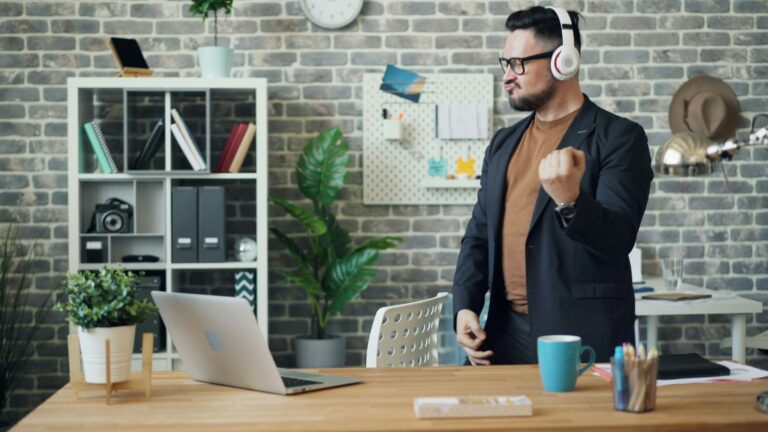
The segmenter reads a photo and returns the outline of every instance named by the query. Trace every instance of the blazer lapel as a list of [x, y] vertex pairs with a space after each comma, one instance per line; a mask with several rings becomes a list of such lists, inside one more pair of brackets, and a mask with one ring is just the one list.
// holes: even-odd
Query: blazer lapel
[[[595, 127], [596, 105], [584, 94], [584, 102], [582, 107], [563, 137], [557, 148], [562, 149], [570, 146], [579, 149], [587, 137]], [[543, 210], [551, 199], [542, 186], [538, 193], [536, 202], [529, 228], [529, 233], [539, 218]], [[538, 166], [531, 169], [538, 169]]]
[[504, 142], [500, 144], [501, 148], [493, 159], [493, 166], [489, 167], [489, 172], [494, 174], [489, 181], [489, 207], [487, 216], [488, 222], [493, 227], [493, 238], [498, 238], [501, 224], [499, 223], [503, 209], [503, 205], [505, 201], [506, 181], [507, 168], [514, 151], [518, 145], [523, 133], [527, 129], [535, 114], [530, 114], [524, 121], [520, 123], [519, 127], [506, 138]]

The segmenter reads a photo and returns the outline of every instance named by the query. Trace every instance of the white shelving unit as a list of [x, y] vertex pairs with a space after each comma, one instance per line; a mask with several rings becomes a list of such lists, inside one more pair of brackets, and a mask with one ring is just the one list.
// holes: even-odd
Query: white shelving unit
[[[264, 78], [224, 79], [158, 77], [154, 78], [69, 78], [68, 83], [68, 127], [69, 271], [93, 270], [116, 264], [126, 254], [150, 254], [160, 257], [159, 263], [121, 263], [129, 270], [150, 272], [163, 278], [165, 291], [180, 292], [202, 272], [221, 272], [224, 280], [228, 279], [234, 296], [234, 272], [252, 270], [255, 274], [255, 313], [264, 337], [268, 336], [268, 257], [267, 82]], [[176, 186], [223, 186], [226, 197], [226, 260], [221, 262], [173, 262], [171, 190]], [[232, 126], [240, 122], [256, 123], [256, 135], [242, 168], [239, 173], [213, 173], [212, 169], [220, 157]], [[130, 233], [88, 233], [94, 206], [112, 195], [127, 201], [134, 207]], [[205, 171], [193, 171], [174, 139], [170, 129], [172, 108], [176, 108], [190, 127], [207, 163]], [[90, 144], [83, 130], [83, 124], [94, 120], [101, 121], [107, 143], [118, 167], [117, 173], [103, 174], [98, 171]], [[163, 118], [164, 142], [148, 169], [132, 170], [132, 163], [146, 141], [152, 126]], [[157, 370], [172, 370], [181, 367], [170, 336], [165, 333], [165, 349], [154, 353], [153, 367]], [[234, 242], [245, 235], [257, 241], [257, 260], [248, 262], [235, 261]], [[105, 261], [91, 262], [86, 258], [83, 245], [88, 239], [102, 241], [106, 245]], [[140, 364], [140, 354], [134, 354], [134, 368]]]

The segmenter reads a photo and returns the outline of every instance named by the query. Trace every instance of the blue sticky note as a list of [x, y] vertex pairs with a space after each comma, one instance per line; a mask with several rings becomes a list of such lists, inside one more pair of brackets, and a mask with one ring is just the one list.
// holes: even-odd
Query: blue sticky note
[[438, 159], [430, 158], [428, 161], [428, 175], [431, 177], [445, 177], [447, 173], [447, 159]]

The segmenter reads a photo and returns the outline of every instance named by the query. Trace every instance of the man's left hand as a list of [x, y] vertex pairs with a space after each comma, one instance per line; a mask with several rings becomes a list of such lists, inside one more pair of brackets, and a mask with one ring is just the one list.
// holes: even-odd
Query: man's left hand
[[554, 201], [557, 204], [576, 201], [580, 192], [580, 182], [585, 170], [585, 153], [572, 147], [566, 147], [566, 148], [554, 151], [548, 155], [540, 162], [539, 169], [539, 177], [543, 188]]

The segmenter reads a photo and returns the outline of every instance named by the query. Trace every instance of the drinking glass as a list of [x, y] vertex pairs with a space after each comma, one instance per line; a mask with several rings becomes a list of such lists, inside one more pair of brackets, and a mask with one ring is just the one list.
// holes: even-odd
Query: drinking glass
[[679, 289], [683, 273], [684, 258], [680, 257], [670, 257], [662, 259], [662, 277], [665, 283], [666, 289], [668, 291], [674, 291]]

